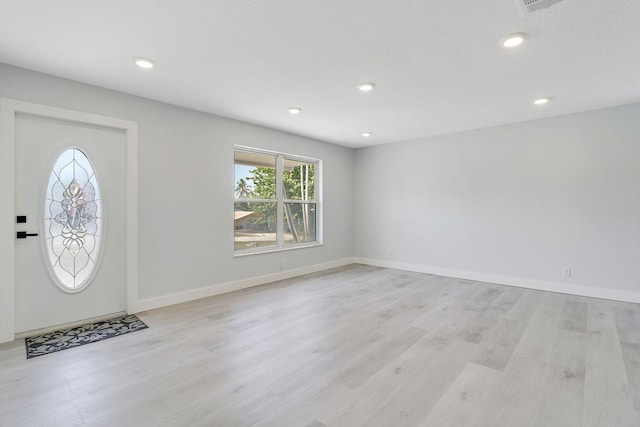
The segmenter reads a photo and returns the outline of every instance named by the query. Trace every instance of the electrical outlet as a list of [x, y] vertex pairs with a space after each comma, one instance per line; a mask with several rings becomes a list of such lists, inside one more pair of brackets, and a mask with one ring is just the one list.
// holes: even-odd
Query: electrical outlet
[[572, 276], [572, 269], [569, 267], [563, 267], [562, 270], [562, 277], [565, 278], [571, 278]]
[[387, 248], [387, 256], [391, 257], [393, 254], [393, 249], [389, 248], [388, 250]]

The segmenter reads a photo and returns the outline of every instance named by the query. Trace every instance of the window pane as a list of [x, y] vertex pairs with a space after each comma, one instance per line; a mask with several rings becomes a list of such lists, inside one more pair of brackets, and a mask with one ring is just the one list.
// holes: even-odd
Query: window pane
[[234, 222], [235, 250], [269, 246], [276, 246], [277, 242], [276, 235], [277, 226], [276, 215], [276, 203], [259, 203], [235, 202], [235, 217]]
[[316, 241], [316, 203], [284, 203], [284, 232], [285, 230], [284, 240], [285, 244], [291, 244]]
[[239, 151], [235, 151], [235, 197], [238, 199], [275, 199], [275, 178], [276, 156], [270, 155]]
[[283, 185], [284, 190], [283, 195], [285, 200], [314, 200], [314, 189], [315, 163], [303, 162], [284, 158]]
[[100, 256], [102, 227], [102, 205], [99, 188], [94, 169], [85, 153], [76, 148], [69, 148], [59, 156], [49, 177], [44, 206], [44, 234], [50, 266], [56, 281], [66, 291], [77, 291], [88, 285], [95, 271]]

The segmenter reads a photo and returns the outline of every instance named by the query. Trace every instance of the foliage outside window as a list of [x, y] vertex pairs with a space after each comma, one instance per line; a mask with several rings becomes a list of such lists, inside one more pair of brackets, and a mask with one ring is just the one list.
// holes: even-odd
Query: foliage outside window
[[319, 160], [241, 147], [237, 147], [234, 154], [235, 178], [234, 230], [234, 244], [236, 253], [249, 253], [291, 248], [299, 246], [306, 246], [321, 243], [318, 230], [319, 206], [318, 197], [319, 189]]

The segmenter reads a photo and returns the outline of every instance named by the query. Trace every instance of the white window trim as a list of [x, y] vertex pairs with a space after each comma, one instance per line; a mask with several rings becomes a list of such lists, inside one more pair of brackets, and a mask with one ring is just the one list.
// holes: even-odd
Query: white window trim
[[[263, 247], [244, 249], [234, 249], [234, 257], [239, 257], [260, 254], [278, 252], [320, 246], [323, 244], [322, 209], [322, 160], [313, 158], [274, 151], [239, 145], [234, 145], [234, 165], [235, 163], [235, 152], [240, 151], [259, 154], [271, 155], [276, 157], [276, 199], [239, 199], [234, 196], [234, 207], [236, 202], [257, 202], [276, 203], [276, 246]], [[315, 203], [316, 207], [316, 240], [312, 242], [305, 242], [294, 244], [284, 244], [284, 221], [282, 213], [283, 212], [285, 203]], [[282, 190], [282, 184], [284, 164], [284, 159], [311, 163], [315, 163], [314, 196], [314, 200], [297, 200], [283, 199]]]

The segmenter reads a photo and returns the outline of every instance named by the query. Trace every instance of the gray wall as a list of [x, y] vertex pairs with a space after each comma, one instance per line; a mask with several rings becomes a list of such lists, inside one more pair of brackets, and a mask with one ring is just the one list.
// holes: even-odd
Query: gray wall
[[[353, 150], [297, 136], [116, 92], [76, 82], [0, 64], [0, 96], [20, 100], [136, 121], [139, 128], [139, 293], [141, 300], [279, 272], [281, 260], [285, 260], [286, 269], [300, 268], [351, 257], [353, 252], [351, 235]], [[324, 246], [237, 258], [233, 258], [233, 144], [240, 144], [318, 158], [324, 162]]]
[[[139, 123], [139, 236], [140, 240], [139, 289], [141, 300], [279, 272], [282, 258], [288, 270], [353, 257], [405, 266], [420, 266], [425, 270], [535, 280], [609, 290], [639, 291], [640, 261], [640, 105], [637, 104], [402, 143], [354, 150], [0, 64], [0, 96], [131, 120]], [[237, 258], [233, 258], [233, 144], [253, 146], [319, 158], [324, 161], [324, 246], [320, 247]], [[561, 278], [561, 268], [572, 267], [573, 278]]]
[[[355, 256], [373, 260], [417, 266], [424, 271], [450, 271], [459, 276], [522, 278], [563, 284], [632, 291], [640, 291], [640, 104], [619, 107], [358, 150], [356, 154], [355, 187]], [[572, 267], [573, 278], [562, 278], [562, 267]]]

